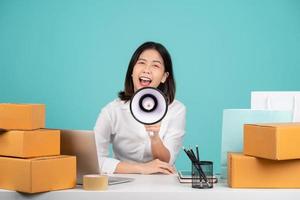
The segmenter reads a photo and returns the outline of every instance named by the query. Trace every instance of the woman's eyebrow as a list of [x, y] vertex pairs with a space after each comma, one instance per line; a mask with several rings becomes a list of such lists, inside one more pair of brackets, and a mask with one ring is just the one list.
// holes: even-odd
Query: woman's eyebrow
[[[161, 61], [157, 60], [152, 60], [152, 62], [158, 62], [156, 63], [162, 64]], [[144, 58], [140, 58], [137, 60], [142, 60], [148, 62], [148, 60]]]
[[147, 61], [145, 58], [141, 58], [137, 59], [140, 60]]

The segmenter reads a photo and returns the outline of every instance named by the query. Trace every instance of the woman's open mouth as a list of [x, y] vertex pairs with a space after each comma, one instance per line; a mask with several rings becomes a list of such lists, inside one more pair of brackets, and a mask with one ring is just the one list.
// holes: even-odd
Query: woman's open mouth
[[146, 87], [150, 85], [152, 81], [150, 78], [146, 77], [141, 77], [139, 78], [140, 84], [144, 87]]

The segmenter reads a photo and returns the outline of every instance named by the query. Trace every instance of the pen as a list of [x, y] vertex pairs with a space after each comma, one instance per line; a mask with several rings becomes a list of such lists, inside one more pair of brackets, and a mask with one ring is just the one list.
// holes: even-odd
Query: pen
[[190, 148], [190, 152], [192, 153], [193, 157], [196, 157], [192, 148]]
[[198, 160], [200, 161], [199, 154], [198, 145], [196, 145], [196, 147], [197, 159]]
[[183, 149], [198, 171], [200, 175], [205, 181], [209, 186], [208, 180], [201, 167], [200, 161], [196, 159], [195, 154], [194, 156], [190, 150], [186, 150], [183, 146]]
[[208, 182], [208, 180], [205, 174], [202, 169], [200, 162], [201, 161], [198, 161], [195, 157], [191, 157], [192, 159], [191, 160], [193, 164], [197, 169], [199, 173], [206, 182]]

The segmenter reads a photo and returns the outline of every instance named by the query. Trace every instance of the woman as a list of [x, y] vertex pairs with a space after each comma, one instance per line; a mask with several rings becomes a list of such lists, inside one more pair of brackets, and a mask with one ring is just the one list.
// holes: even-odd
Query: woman
[[[99, 166], [102, 173], [128, 173], [151, 174], [156, 173], [171, 174], [175, 172], [173, 165], [177, 155], [182, 145], [183, 138], [185, 131], [185, 106], [175, 99], [175, 82], [173, 72], [171, 57], [167, 50], [163, 45], [153, 42], [146, 42], [136, 49], [129, 63], [125, 79], [125, 86], [124, 91], [119, 92], [119, 98], [111, 102], [101, 110], [94, 129], [96, 142]], [[136, 121], [132, 116], [129, 109], [129, 102], [131, 98], [137, 90], [145, 87], [153, 87], [157, 88], [163, 92], [167, 98], [168, 104], [168, 112], [164, 118], [160, 123], [152, 125], [144, 125]], [[113, 146], [114, 158], [109, 158], [109, 146], [110, 142]], [[155, 133], [149, 136], [149, 132]]]

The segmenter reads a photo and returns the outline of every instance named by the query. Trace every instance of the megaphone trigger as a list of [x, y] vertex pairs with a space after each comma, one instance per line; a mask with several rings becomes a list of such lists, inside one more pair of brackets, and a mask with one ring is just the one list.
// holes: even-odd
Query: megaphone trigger
[[154, 136], [154, 132], [150, 131], [148, 133], [150, 137], [153, 137]]

